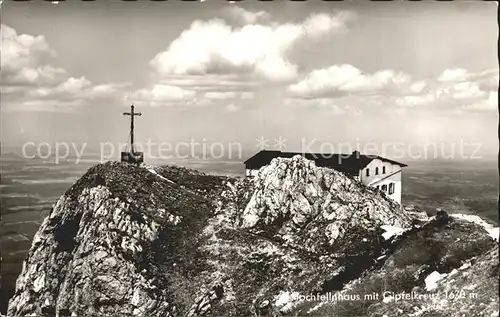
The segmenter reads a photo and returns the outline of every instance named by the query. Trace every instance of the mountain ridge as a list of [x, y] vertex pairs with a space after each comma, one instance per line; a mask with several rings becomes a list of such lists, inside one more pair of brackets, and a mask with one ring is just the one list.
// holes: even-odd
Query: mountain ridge
[[[311, 312], [311, 303], [291, 299], [291, 294], [340, 293], [363, 282], [380, 283], [380, 277], [403, 281], [404, 286], [393, 286], [405, 291], [424, 286], [426, 277], [435, 272], [449, 274], [475, 258], [486, 257], [482, 263], [492, 262], [488, 254], [498, 252], [498, 245], [481, 225], [440, 212], [434, 219], [413, 211], [402, 210], [389, 199], [334, 170], [316, 167], [314, 163], [299, 156], [289, 159], [275, 159], [252, 180], [208, 175], [184, 168], [140, 166], [111, 162], [94, 166], [60, 197], [36, 234], [16, 286], [16, 292], [9, 304], [9, 316], [35, 314], [62, 315], [209, 316], [276, 316], [284, 314], [310, 315], [339, 313], [375, 316], [395, 304], [402, 316], [410, 310], [401, 303], [374, 302], [368, 306], [357, 301], [351, 302], [351, 308], [343, 312], [338, 302], [325, 303]], [[488, 301], [499, 281], [483, 291], [481, 314], [495, 312]], [[421, 249], [434, 254], [430, 258]], [[391, 228], [401, 229], [387, 234]], [[420, 257], [412, 257], [416, 250]]]

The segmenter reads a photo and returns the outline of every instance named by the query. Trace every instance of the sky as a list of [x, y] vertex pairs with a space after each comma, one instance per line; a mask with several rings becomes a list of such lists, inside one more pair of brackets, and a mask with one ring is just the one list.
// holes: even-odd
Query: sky
[[[470, 146], [468, 154], [480, 145], [480, 152], [486, 156], [496, 155], [498, 150], [498, 42], [497, 7], [494, 2], [364, 2], [360, 1], [328, 2], [310, 1], [302, 3], [287, 1], [262, 2], [244, 1], [232, 4], [221, 0], [207, 0], [199, 3], [187, 2], [62, 1], [57, 4], [39, 1], [3, 2], [1, 16], [1, 145], [20, 148], [28, 142], [35, 144], [62, 142], [88, 145], [88, 149], [100, 149], [103, 143], [119, 144], [127, 141], [129, 118], [122, 115], [133, 103], [143, 115], [136, 120], [136, 141], [143, 144], [178, 143], [193, 140], [207, 145], [238, 142], [248, 154], [264, 148], [291, 151], [341, 152], [338, 145], [347, 143], [366, 152], [387, 153], [380, 145], [403, 144], [407, 157], [411, 145], [436, 144], [448, 150], [465, 142]], [[376, 144], [375, 148], [367, 149], [367, 144]]]

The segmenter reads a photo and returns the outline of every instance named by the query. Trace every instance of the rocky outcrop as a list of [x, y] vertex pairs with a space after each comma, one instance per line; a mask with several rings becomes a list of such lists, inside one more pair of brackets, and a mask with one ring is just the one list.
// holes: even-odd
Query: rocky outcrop
[[[405, 316], [419, 317], [424, 316], [494, 316], [498, 311], [498, 260], [495, 256], [498, 252], [498, 244], [489, 236], [488, 232], [476, 224], [448, 216], [444, 211], [421, 227], [416, 227], [393, 239], [386, 253], [378, 258], [377, 264], [357, 278], [350, 281], [342, 290], [331, 294], [344, 299], [329, 301], [300, 301], [296, 310], [310, 315]], [[472, 272], [486, 269], [479, 276]]]
[[[409, 227], [412, 222], [412, 218], [404, 212], [399, 212], [399, 207], [390, 200], [385, 199], [373, 189], [366, 187], [334, 170], [316, 167], [313, 161], [304, 160], [300, 155], [288, 161], [273, 160], [270, 165], [262, 169], [256, 179], [254, 193], [242, 215], [242, 228], [251, 228], [253, 232], [264, 232], [269, 235], [279, 235], [285, 243], [296, 248], [300, 247], [311, 252], [341, 252], [348, 243], [355, 246], [367, 239], [373, 240], [382, 225], [388, 225], [400, 227]], [[355, 232], [360, 235], [354, 237]]]
[[[177, 167], [136, 166], [119, 163], [108, 163], [93, 167], [60, 198], [37, 233], [17, 283], [16, 292], [9, 306], [9, 316], [38, 315], [233, 316], [338, 315], [401, 316], [430, 316], [461, 316], [452, 312], [466, 312], [484, 314], [495, 313], [492, 296], [498, 286], [491, 276], [498, 276], [498, 262], [495, 269], [493, 258], [498, 252], [498, 244], [490, 236], [491, 228], [465, 217], [449, 216], [444, 212], [431, 218], [415, 210], [403, 210], [381, 194], [334, 170], [316, 167], [314, 163], [299, 156], [290, 159], [275, 159], [252, 180], [212, 176]], [[397, 292], [443, 293], [455, 287], [476, 288], [481, 296], [450, 304], [451, 314], [446, 315], [443, 302], [415, 301], [395, 301]], [[345, 296], [348, 300], [313, 301], [305, 297], [312, 294], [328, 298]], [[380, 293], [391, 290], [392, 296], [366, 301], [365, 294]], [[474, 287], [469, 274], [477, 271], [484, 283]], [[472, 303], [477, 308], [466, 310], [465, 303]], [[430, 306], [442, 306], [431, 311]]]
[[170, 304], [169, 292], [150, 271], [146, 252], [165, 230], [184, 238], [176, 228], [186, 226], [197, 228], [191, 221], [195, 217], [188, 217], [194, 213], [202, 220], [211, 207], [211, 203], [183, 188], [163, 179], [145, 169], [119, 163], [108, 163], [91, 169], [59, 199], [35, 236], [16, 286], [16, 292], [9, 305], [9, 315], [47, 314], [52, 316], [56, 314], [99, 315], [146, 315], [171, 316], [174, 307]]

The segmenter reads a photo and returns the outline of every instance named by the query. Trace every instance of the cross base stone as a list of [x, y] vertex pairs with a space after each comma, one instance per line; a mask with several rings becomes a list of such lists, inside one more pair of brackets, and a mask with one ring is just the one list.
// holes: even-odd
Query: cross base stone
[[139, 164], [143, 162], [143, 152], [121, 152], [121, 162], [123, 162], [135, 164]]

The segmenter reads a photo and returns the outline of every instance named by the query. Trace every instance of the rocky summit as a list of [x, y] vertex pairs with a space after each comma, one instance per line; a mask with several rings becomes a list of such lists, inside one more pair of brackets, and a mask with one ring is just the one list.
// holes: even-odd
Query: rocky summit
[[299, 155], [290, 159], [276, 158], [252, 179], [213, 176], [174, 166], [155, 167], [113, 162], [94, 166], [60, 197], [37, 232], [18, 279], [15, 294], [9, 303], [8, 316], [42, 315], [51, 316], [398, 316], [498, 316], [498, 229], [473, 216], [448, 214], [444, 211], [433, 217], [401, 207], [380, 193], [334, 170], [319, 167]]

